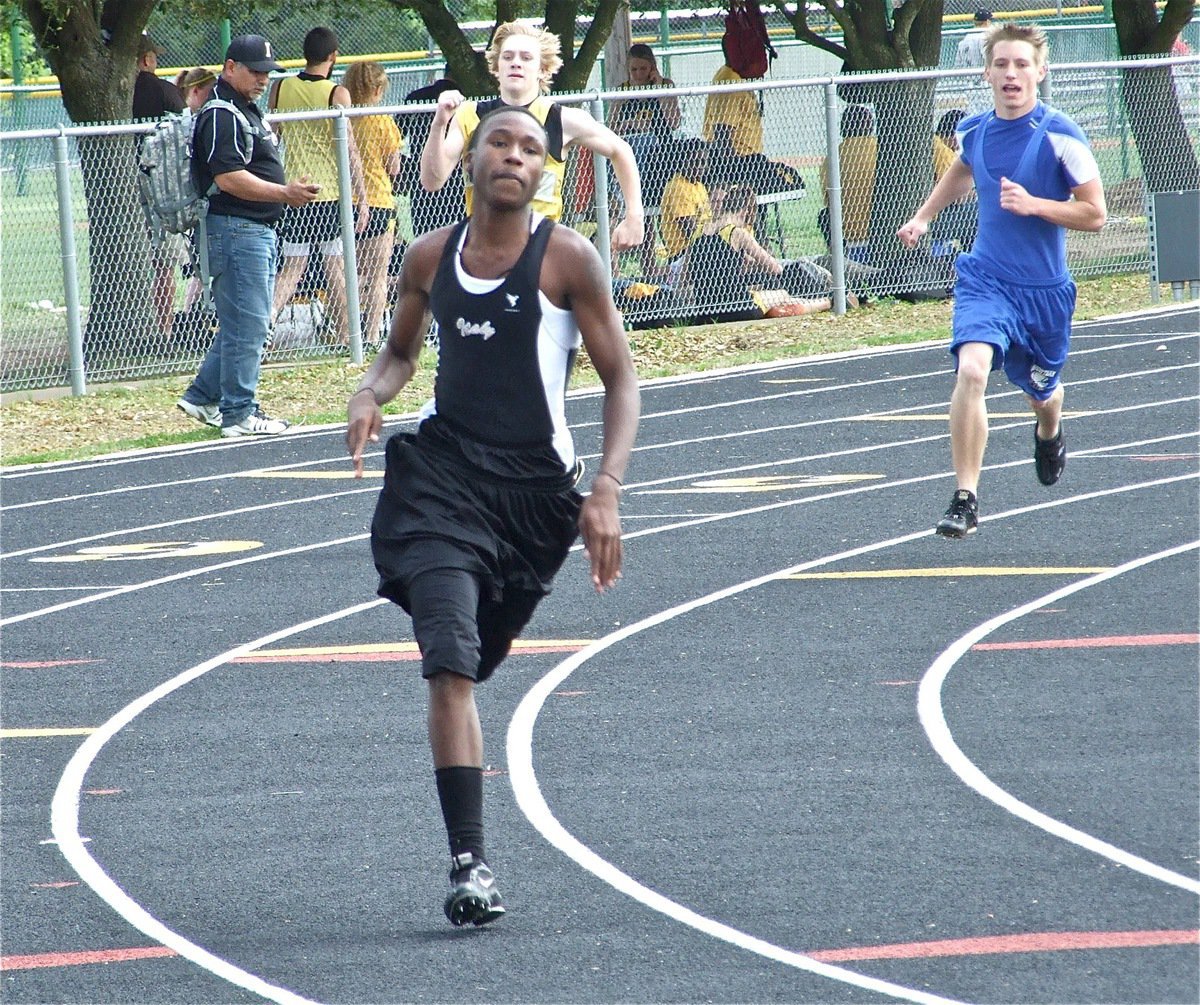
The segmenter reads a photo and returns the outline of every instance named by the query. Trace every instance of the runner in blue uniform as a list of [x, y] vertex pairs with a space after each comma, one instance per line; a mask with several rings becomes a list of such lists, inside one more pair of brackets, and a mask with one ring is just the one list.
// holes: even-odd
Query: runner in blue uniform
[[1038, 101], [1038, 85], [1047, 71], [1047, 40], [1035, 25], [1004, 24], [990, 30], [984, 45], [986, 79], [992, 87], [995, 109], [963, 120], [958, 129], [960, 155], [913, 217], [896, 232], [906, 247], [915, 247], [941, 209], [977, 189], [979, 208], [979, 235], [971, 252], [958, 257], [951, 351], [956, 357], [957, 375], [950, 408], [951, 451], [958, 486], [936, 532], [954, 539], [975, 532], [978, 520], [977, 490], [988, 433], [985, 393], [989, 372], [1002, 367], [1011, 382], [1025, 392], [1036, 417], [1034, 458], [1037, 477], [1044, 486], [1057, 483], [1066, 463], [1066, 448], [1060, 421], [1063, 401], [1062, 371], [1066, 361], [1076, 290], [1066, 263], [1066, 230], [1099, 231], [1106, 221], [1106, 203], [1097, 165], [1083, 132], [1066, 115]]
[[[431, 310], [442, 334], [434, 397], [425, 407], [415, 435], [393, 435], [386, 445], [385, 480], [372, 525], [372, 548], [382, 594], [409, 612], [429, 689], [428, 728], [437, 786], [451, 852], [450, 889], [443, 908], [453, 925], [486, 925], [505, 911], [485, 854], [482, 803], [483, 738], [474, 691], [494, 671], [545, 595], [577, 535], [583, 538], [595, 589], [602, 593], [620, 578], [622, 555], [618, 502], [639, 416], [639, 392], [630, 353], [599, 255], [583, 236], [532, 213], [532, 206], [548, 148], [545, 128], [525, 109], [505, 107], [486, 115], [474, 133], [465, 163], [476, 192], [473, 217], [414, 240], [404, 257], [398, 303], [389, 337], [349, 401], [347, 443], [357, 478], [362, 475], [364, 450], [381, 432], [380, 404], [390, 401], [415, 373]], [[586, 499], [575, 488], [582, 472], [565, 419], [564, 402], [568, 378], [581, 342], [604, 384], [602, 455]]]

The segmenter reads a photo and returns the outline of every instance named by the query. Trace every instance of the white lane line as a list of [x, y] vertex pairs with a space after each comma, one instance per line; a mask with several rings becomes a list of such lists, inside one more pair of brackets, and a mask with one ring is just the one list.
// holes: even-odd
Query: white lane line
[[[659, 412], [648, 412], [642, 415], [643, 422], [656, 419], [809, 395], [851, 390], [870, 386], [947, 376], [945, 367], [917, 374], [906, 374], [749, 397], [732, 401], [719, 402]], [[76, 502], [99, 497], [205, 483], [230, 477], [228, 473], [172, 481], [138, 484], [37, 500], [0, 507], [0, 513], [67, 502]], [[1189, 339], [1193, 336], [1176, 335], [1117, 345], [1077, 351], [1077, 356], [1181, 339]], [[1186, 368], [1189, 364], [1111, 375], [1094, 379], [1100, 381], [1128, 378], [1140, 378], [1174, 369]], [[270, 467], [264, 470], [286, 470], [320, 464], [345, 462], [345, 458], [325, 458]], [[844, 361], [839, 357], [791, 365], [804, 367]], [[572, 424], [572, 429], [581, 430], [601, 426], [600, 420]], [[599, 393], [592, 389], [588, 390], [591, 394]], [[1010, 390], [1009, 395], [1020, 393]], [[11, 477], [0, 474], [0, 478]]]
[[[226, 481], [242, 472], [225, 472], [169, 481], [142, 483], [64, 496], [51, 497], [0, 507], [0, 512], [4, 513], [62, 503], [77, 502], [89, 499], [162, 489], [171, 489], [202, 484], [217, 481]], [[349, 464], [349, 457], [343, 458], [317, 458], [269, 467], [258, 466], [245, 470], [285, 471], [333, 463]]]
[[70, 601], [0, 619], [0, 627], [68, 610], [91, 603], [227, 569], [361, 541], [370, 537], [366, 532], [340, 538], [289, 548], [176, 573], [139, 583], [129, 584]]
[[389, 603], [381, 598], [280, 630], [239, 646], [179, 674], [133, 701], [99, 727], [78, 748], [68, 763], [56, 787], [51, 805], [52, 834], [61, 852], [83, 881], [120, 916], [140, 931], [213, 975], [268, 999], [286, 1005], [314, 1005], [311, 1000], [269, 983], [200, 947], [166, 926], [130, 897], [104, 870], [86, 849], [79, 828], [80, 797], [87, 771], [106, 744], [140, 714], [163, 698], [231, 660], [295, 634]]
[[1200, 548], [1200, 542], [1193, 542], [1138, 558], [1117, 567], [1072, 583], [984, 622], [957, 640], [936, 659], [921, 679], [918, 695], [919, 718], [933, 748], [964, 784], [1011, 814], [1055, 836], [1156, 880], [1200, 895], [1200, 882], [1149, 861], [1055, 819], [1021, 801], [995, 784], [959, 748], [946, 721], [941, 700], [943, 683], [958, 660], [975, 644], [1000, 627], [1073, 594], [1105, 582], [1154, 562]]
[[[276, 558], [369, 539], [369, 532], [233, 560], [177, 573], [139, 583], [129, 584], [92, 595], [0, 619], [0, 627], [60, 612], [113, 597], [205, 575], [231, 567], [267, 561]], [[872, 492], [944, 479], [949, 473], [940, 472], [827, 492], [714, 514], [698, 516], [624, 534], [624, 541], [730, 519], [867, 492]], [[1146, 445], [1195, 436], [1190, 432], [1100, 447], [1095, 451], [1106, 451]], [[984, 472], [1029, 465], [1031, 459], [984, 466]], [[833, 454], [837, 456], [877, 449], [872, 446]], [[1190, 477], [1184, 475], [1162, 480], [1163, 484]], [[626, 490], [635, 489], [638, 485], [631, 483]], [[582, 546], [577, 543], [571, 550], [580, 550]], [[1084, 455], [1088, 451], [1081, 451], [1076, 456]]]
[[[652, 615], [600, 639], [558, 665], [530, 689], [517, 708], [508, 728], [506, 750], [511, 784], [519, 807], [537, 830], [553, 846], [593, 875], [645, 906], [707, 934], [770, 959], [835, 980], [911, 1001], [945, 1001], [919, 991], [905, 988], [825, 964], [757, 938], [693, 911], [642, 884], [585, 846], [558, 821], [543, 797], [533, 764], [533, 733], [539, 713], [550, 695], [561, 687], [569, 676], [592, 657], [618, 643], [679, 616], [777, 580], [829, 564], [908, 543], [934, 534], [931, 528], [812, 560], [743, 582]], [[1035, 511], [1138, 491], [1197, 477], [1189, 475], [1106, 489], [994, 514], [992, 521]]]
[[0, 554], [0, 559], [10, 559], [52, 550], [77, 546], [111, 538], [174, 528], [187, 525], [310, 503], [314, 503], [366, 493], [379, 493], [377, 482], [361, 488], [276, 501], [237, 508], [205, 513], [189, 517], [182, 517], [167, 521], [116, 530], [111, 530], [69, 540], [54, 542]]

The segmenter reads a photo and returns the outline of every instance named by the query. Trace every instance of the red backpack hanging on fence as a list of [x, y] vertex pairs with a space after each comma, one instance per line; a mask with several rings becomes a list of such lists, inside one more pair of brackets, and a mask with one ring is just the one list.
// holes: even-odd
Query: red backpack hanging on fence
[[728, 63], [742, 78], [755, 79], [763, 77], [769, 69], [770, 61], [776, 58], [777, 54], [770, 42], [764, 19], [757, 0], [732, 0], [726, 17], [724, 39]]

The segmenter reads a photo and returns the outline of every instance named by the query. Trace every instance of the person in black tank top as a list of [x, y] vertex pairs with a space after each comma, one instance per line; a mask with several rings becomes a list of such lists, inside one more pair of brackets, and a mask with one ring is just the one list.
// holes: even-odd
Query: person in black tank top
[[[410, 244], [401, 270], [399, 298], [388, 340], [349, 401], [346, 441], [357, 478], [363, 473], [365, 451], [383, 432], [380, 405], [394, 399], [416, 370], [431, 309], [442, 333], [434, 398], [425, 408], [415, 434], [396, 434], [386, 443], [385, 478], [373, 518], [371, 540], [380, 593], [410, 613], [429, 693], [428, 725], [437, 786], [451, 854], [450, 887], [443, 909], [453, 925], [486, 925], [506, 912], [484, 849], [482, 770], [483, 742], [474, 691], [502, 661], [552, 583], [577, 535], [582, 535], [594, 587], [599, 593], [616, 585], [622, 560], [618, 504], [640, 411], [636, 374], [599, 254], [575, 231], [535, 218], [529, 209], [546, 158], [547, 130], [524, 109], [503, 108], [481, 119], [465, 161], [477, 195], [472, 220], [426, 234]], [[586, 499], [575, 489], [581, 472], [563, 416], [566, 382], [581, 339], [605, 387], [603, 453]]]

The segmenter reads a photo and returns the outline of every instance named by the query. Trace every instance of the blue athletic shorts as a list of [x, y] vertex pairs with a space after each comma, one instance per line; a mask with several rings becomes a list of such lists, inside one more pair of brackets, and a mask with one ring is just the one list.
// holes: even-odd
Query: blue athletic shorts
[[1049, 398], [1059, 383], [1068, 352], [1072, 317], [1076, 298], [1076, 286], [1069, 276], [1045, 286], [1018, 285], [995, 277], [982, 270], [967, 256], [960, 256], [955, 263], [958, 275], [953, 314], [951, 352], [957, 357], [958, 346], [968, 342], [979, 342], [993, 345], [993, 370], [1003, 368], [1009, 380], [1035, 400], [1043, 401]]

